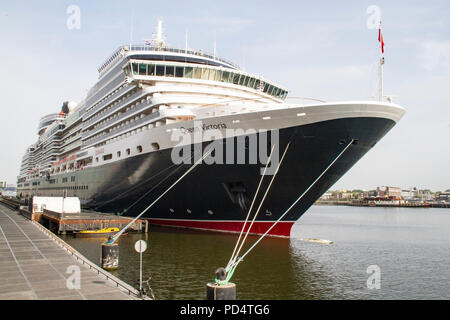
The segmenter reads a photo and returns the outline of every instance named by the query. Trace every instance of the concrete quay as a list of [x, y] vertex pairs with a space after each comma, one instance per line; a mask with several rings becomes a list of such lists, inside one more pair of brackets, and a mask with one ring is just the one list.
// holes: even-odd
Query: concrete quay
[[137, 299], [138, 291], [91, 262], [55, 235], [37, 223], [29, 220], [0, 203], [0, 300], [131, 300]]

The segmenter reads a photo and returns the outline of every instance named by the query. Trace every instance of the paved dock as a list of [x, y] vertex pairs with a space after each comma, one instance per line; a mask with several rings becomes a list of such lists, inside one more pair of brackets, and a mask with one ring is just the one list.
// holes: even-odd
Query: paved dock
[[[0, 300], [8, 299], [59, 300], [119, 300], [136, 299], [136, 291], [130, 286], [103, 270], [88, 260], [64, 242], [35, 222], [28, 220], [0, 203]], [[79, 282], [76, 277], [79, 269]]]

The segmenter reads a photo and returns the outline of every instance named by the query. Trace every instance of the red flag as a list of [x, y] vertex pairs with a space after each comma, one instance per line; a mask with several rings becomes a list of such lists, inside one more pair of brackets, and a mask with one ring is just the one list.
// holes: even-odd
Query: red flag
[[379, 29], [378, 41], [379, 41], [381, 45], [381, 50], [383, 54], [384, 52], [384, 41], [383, 36], [381, 30], [381, 26]]

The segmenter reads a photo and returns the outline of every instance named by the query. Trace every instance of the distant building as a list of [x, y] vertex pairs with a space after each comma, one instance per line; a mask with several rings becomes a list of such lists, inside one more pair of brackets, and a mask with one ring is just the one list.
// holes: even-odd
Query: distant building
[[424, 201], [430, 201], [434, 200], [434, 196], [432, 192], [429, 190], [419, 190], [419, 198]]
[[6, 188], [7, 186], [7, 182], [5, 181], [0, 181], [0, 189]]
[[352, 197], [352, 192], [344, 191], [342, 192], [341, 193], [341, 199], [351, 199]]
[[332, 194], [331, 192], [327, 192], [323, 194], [320, 199], [323, 200], [331, 200], [332, 198]]
[[377, 193], [379, 197], [383, 197], [387, 198], [391, 197], [395, 199], [401, 199], [402, 195], [402, 189], [397, 187], [383, 186], [381, 187], [377, 187]]
[[369, 191], [364, 191], [363, 196], [364, 198], [368, 198], [377, 197], [377, 195], [378, 195], [376, 190], [371, 190]]
[[450, 202], [450, 193], [448, 192], [443, 192], [445, 193], [441, 193], [438, 198], [437, 200], [442, 201]]

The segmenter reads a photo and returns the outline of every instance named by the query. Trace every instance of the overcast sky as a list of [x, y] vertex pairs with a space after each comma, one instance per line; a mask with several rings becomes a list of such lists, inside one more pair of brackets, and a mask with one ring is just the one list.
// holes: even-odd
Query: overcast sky
[[[371, 1], [182, 1], [76, 1], [50, 0], [35, 1], [3, 0], [0, 4], [1, 75], [0, 79], [1, 97], [0, 181], [16, 182], [21, 160], [26, 148], [37, 140], [37, 127], [40, 116], [60, 111], [63, 100], [80, 101], [97, 79], [97, 67], [119, 46], [130, 42], [137, 43], [152, 37], [158, 17], [163, 17], [166, 40], [172, 46], [185, 47], [185, 30], [188, 30], [189, 47], [212, 52], [214, 40], [217, 44], [217, 54], [233, 61], [249, 72], [261, 75], [290, 89], [290, 96], [313, 97], [329, 101], [369, 99], [376, 93], [377, 63], [379, 58], [378, 31], [367, 27], [369, 5], [380, 7], [385, 43], [385, 65], [384, 72], [385, 94], [394, 96], [394, 102], [406, 108], [407, 114], [382, 140], [335, 185], [332, 189], [370, 189], [383, 185], [426, 188], [439, 192], [450, 188], [450, 21], [449, 17], [450, 5], [449, 1]], [[71, 15], [66, 12], [71, 4], [80, 7], [80, 29], [69, 29], [66, 24]]]

